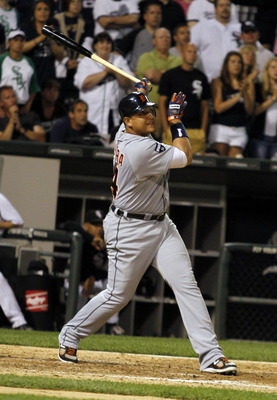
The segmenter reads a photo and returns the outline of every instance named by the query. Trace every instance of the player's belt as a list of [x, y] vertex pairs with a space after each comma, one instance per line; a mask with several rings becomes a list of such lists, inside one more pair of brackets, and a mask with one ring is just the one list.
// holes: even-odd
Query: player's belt
[[160, 215], [146, 214], [137, 214], [131, 213], [121, 210], [117, 208], [113, 205], [111, 205], [111, 209], [116, 215], [121, 216], [125, 216], [125, 217], [137, 219], [144, 220], [148, 221], [151, 220], [163, 221], [165, 217], [166, 213], [158, 214]]

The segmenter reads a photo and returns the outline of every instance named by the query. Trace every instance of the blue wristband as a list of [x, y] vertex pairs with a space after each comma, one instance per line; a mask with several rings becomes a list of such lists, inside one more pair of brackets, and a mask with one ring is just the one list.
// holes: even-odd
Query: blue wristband
[[184, 126], [182, 123], [176, 123], [178, 124], [174, 124], [170, 125], [171, 132], [172, 136], [172, 140], [177, 139], [175, 138], [180, 138], [185, 137], [189, 139], [189, 136], [188, 136]]

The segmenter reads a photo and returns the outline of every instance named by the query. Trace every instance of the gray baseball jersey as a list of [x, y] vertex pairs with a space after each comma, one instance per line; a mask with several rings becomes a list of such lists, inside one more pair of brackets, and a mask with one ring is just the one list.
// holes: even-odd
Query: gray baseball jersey
[[169, 199], [168, 182], [169, 168], [173, 155], [173, 147], [154, 141], [152, 137], [143, 137], [119, 131], [116, 137], [116, 146], [114, 160], [114, 175], [112, 189], [114, 205], [118, 208], [130, 212], [141, 214], [147, 213], [156, 214], [160, 214], [166, 211]]
[[[156, 268], [173, 290], [187, 332], [195, 352], [199, 355], [200, 369], [204, 370], [215, 360], [223, 356], [222, 350], [218, 344], [206, 306], [194, 277], [188, 252], [184, 243], [174, 224], [167, 215], [155, 218], [167, 209], [168, 201], [168, 172], [173, 156], [174, 148], [155, 141], [151, 136], [145, 137], [126, 133], [119, 129], [116, 138], [114, 165], [115, 171], [112, 188], [114, 198], [112, 206], [104, 221], [104, 231], [109, 263], [107, 288], [92, 299], [64, 326], [59, 336], [60, 344], [77, 349], [80, 340], [95, 332], [113, 315], [118, 312], [130, 301], [142, 277], [150, 265]], [[145, 218], [144, 214], [155, 214], [152, 219]]]

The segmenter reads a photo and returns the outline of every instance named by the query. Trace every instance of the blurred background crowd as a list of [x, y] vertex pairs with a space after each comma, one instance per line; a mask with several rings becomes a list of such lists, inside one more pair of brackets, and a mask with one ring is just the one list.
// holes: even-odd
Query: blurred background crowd
[[256, 157], [266, 159], [277, 159], [277, 38], [276, 34], [277, 4], [272, 0], [99, 0], [0, 0], [0, 140], [26, 140], [106, 146], [112, 145], [115, 133], [120, 123], [117, 107], [119, 101], [128, 91], [133, 90], [133, 83], [119, 74], [52, 41], [41, 32], [45, 24], [58, 29], [64, 34], [118, 67], [140, 78], [146, 77], [154, 86], [148, 97], [159, 104], [156, 135], [156, 140], [170, 143], [166, 113], [168, 102], [173, 92], [182, 90], [186, 94], [188, 103], [183, 119], [191, 140], [194, 154], [210, 154], [237, 157]]

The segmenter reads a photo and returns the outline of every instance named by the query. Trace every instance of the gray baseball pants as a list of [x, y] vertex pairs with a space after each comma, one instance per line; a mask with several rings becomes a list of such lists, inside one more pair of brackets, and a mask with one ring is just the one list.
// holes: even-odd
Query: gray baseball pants
[[110, 210], [104, 221], [104, 229], [109, 261], [108, 280], [107, 288], [92, 299], [64, 326], [59, 336], [60, 343], [66, 346], [77, 348], [80, 340], [94, 333], [103, 326], [106, 321], [114, 314], [122, 309], [131, 299], [142, 277], [150, 264], [155, 267], [173, 290], [186, 330], [194, 350], [199, 355], [200, 369], [205, 369], [218, 358], [223, 356], [222, 350], [218, 343], [205, 303], [195, 280], [188, 252], [181, 237], [178, 232], [176, 227], [167, 215], [163, 221], [148, 221], [119, 217]]

